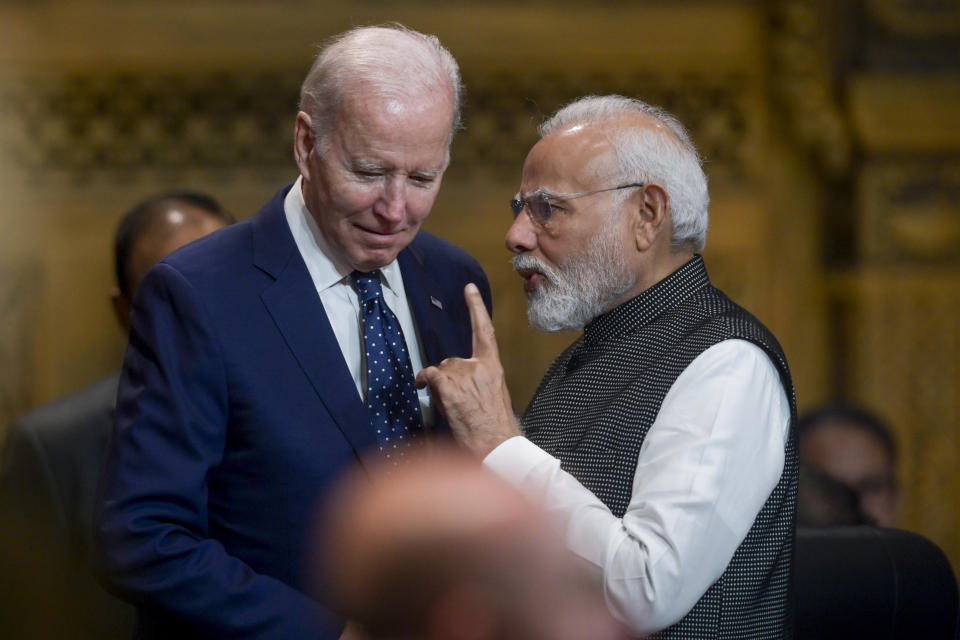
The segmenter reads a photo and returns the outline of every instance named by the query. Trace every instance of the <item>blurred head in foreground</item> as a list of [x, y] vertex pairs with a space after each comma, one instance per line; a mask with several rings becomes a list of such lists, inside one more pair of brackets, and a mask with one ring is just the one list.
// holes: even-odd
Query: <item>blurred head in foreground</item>
[[441, 640], [525, 639], [594, 640], [625, 637], [606, 609], [599, 585], [590, 580], [583, 567], [566, 549], [541, 510], [537, 510], [509, 486], [461, 456], [452, 453], [417, 460], [387, 475], [385, 467], [369, 476], [353, 475], [344, 483], [328, 509], [323, 580], [339, 612], [356, 624], [360, 637]]

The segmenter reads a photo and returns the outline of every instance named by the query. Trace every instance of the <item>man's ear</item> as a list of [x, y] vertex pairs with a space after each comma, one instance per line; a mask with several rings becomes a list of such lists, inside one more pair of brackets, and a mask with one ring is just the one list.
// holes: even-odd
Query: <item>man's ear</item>
[[307, 113], [300, 111], [297, 115], [295, 123], [294, 148], [294, 154], [297, 165], [301, 174], [305, 180], [310, 180], [309, 164], [308, 161], [310, 153], [315, 150], [315, 140], [312, 128], [312, 119]]
[[116, 318], [124, 333], [129, 333], [131, 309], [132, 307], [131, 300], [116, 287], [111, 290], [110, 295], [111, 304]]
[[636, 247], [641, 252], [648, 250], [655, 244], [660, 234], [665, 232], [669, 233], [669, 196], [666, 190], [661, 184], [651, 183], [640, 189], [639, 202], [631, 200], [634, 204], [633, 228]]

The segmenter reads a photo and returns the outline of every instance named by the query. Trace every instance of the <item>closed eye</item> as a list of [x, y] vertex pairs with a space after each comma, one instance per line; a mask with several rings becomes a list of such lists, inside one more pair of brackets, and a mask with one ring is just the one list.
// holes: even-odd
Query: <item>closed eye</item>
[[548, 204], [549, 204], [552, 211], [566, 211], [567, 209], [563, 204], [564, 200], [556, 200], [547, 198], [549, 199], [545, 199]]
[[437, 180], [437, 176], [424, 174], [411, 174], [408, 179], [418, 186], [428, 186], [432, 184]]

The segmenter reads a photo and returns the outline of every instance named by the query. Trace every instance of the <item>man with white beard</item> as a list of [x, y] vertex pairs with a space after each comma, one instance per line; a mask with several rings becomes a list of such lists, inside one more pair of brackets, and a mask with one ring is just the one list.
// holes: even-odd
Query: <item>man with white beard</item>
[[791, 636], [790, 585], [797, 474], [794, 394], [787, 363], [777, 340], [759, 321], [711, 285], [701, 255], [706, 240], [708, 195], [700, 160], [682, 124], [659, 108], [619, 96], [587, 97], [566, 106], [541, 126], [541, 138], [527, 156], [506, 242], [529, 299], [529, 320], [540, 331], [583, 329], [583, 334], [553, 362], [519, 422], [513, 413], [491, 324], [475, 287], [465, 289], [475, 337], [472, 359], [451, 358], [420, 372], [417, 384], [430, 386], [456, 437], [490, 468], [555, 514], [569, 547], [597, 571], [609, 609], [637, 633], [666, 638], [782, 638]]

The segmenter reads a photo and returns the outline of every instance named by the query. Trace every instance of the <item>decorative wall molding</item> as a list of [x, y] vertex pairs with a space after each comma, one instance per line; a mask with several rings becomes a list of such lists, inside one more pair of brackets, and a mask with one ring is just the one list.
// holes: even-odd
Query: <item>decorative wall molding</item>
[[743, 98], [745, 79], [735, 75], [673, 75], [586, 73], [527, 73], [512, 70], [465, 78], [467, 87], [466, 130], [455, 144], [459, 159], [465, 163], [501, 167], [516, 176], [528, 150], [537, 140], [536, 126], [544, 119], [566, 103], [582, 95], [615, 93], [638, 98], [663, 107], [676, 116], [687, 126], [702, 155], [709, 164], [736, 172], [742, 171], [744, 145], [750, 124]]
[[960, 4], [954, 0], [869, 0], [865, 3], [870, 16], [890, 29], [905, 36], [921, 37], [960, 36]]
[[131, 171], [182, 167], [222, 168], [237, 165], [273, 165], [290, 162], [292, 125], [298, 98], [299, 80], [288, 73], [175, 73], [153, 74], [125, 73], [101, 74], [91, 72], [53, 77], [25, 77], [9, 83], [0, 100], [0, 122], [6, 122], [2, 147], [8, 166], [29, 171]]
[[868, 263], [891, 263], [929, 265], [960, 264], [960, 157], [930, 158], [924, 160], [873, 162], [862, 169], [860, 183], [863, 218], [859, 226], [862, 260]]
[[800, 143], [812, 151], [818, 162], [830, 177], [839, 178], [849, 173], [852, 159], [852, 140], [848, 124], [839, 100], [828, 54], [829, 48], [823, 22], [823, 9], [816, 0], [775, 0], [771, 5], [772, 39], [771, 48], [773, 89], [789, 117], [789, 124]]
[[[288, 72], [138, 73], [89, 73], [56, 76], [32, 76], [12, 80], [0, 96], [0, 150], [8, 166], [39, 176], [48, 171], [84, 174], [103, 172], [122, 178], [132, 172], [185, 168], [222, 169], [291, 165], [292, 122], [297, 106], [301, 77]], [[749, 122], [743, 104], [744, 79], [728, 75], [657, 76], [644, 74], [519, 72], [513, 70], [466, 77], [465, 130], [456, 138], [454, 154], [459, 161], [453, 167], [487, 168], [516, 174], [528, 149], [536, 139], [536, 125], [544, 117], [572, 98], [589, 93], [623, 93], [666, 107], [687, 124], [704, 157], [713, 165], [737, 171], [742, 161], [742, 149]]]

